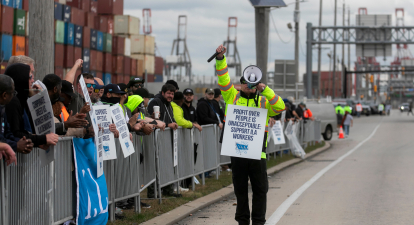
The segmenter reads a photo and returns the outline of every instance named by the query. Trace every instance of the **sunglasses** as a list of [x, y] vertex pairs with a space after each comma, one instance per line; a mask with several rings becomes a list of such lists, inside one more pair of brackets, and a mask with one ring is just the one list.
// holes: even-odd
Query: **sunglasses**
[[88, 88], [92, 87], [95, 88], [96, 86], [96, 84], [92, 84], [88, 83], [89, 84], [86, 84], [87, 89]]
[[138, 88], [144, 86], [143, 84], [136, 84], [133, 86]]

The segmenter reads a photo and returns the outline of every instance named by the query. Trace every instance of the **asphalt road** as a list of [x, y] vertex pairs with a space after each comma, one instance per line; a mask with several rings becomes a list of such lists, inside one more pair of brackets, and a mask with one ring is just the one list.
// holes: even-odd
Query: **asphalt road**
[[[267, 224], [285, 224], [294, 225], [313, 224], [318, 225], [347, 224], [351, 225], [360, 224], [414, 224], [412, 213], [414, 206], [414, 178], [412, 174], [414, 170], [413, 132], [414, 124], [414, 117], [395, 110], [388, 116], [375, 116], [356, 118], [348, 138], [339, 140], [335, 138], [330, 141], [331, 147], [327, 150], [303, 162], [286, 169], [269, 177], [268, 207], [266, 216]], [[205, 224], [238, 224], [234, 219], [236, 197], [233, 195], [222, 201], [206, 208], [178, 223], [182, 225]]]

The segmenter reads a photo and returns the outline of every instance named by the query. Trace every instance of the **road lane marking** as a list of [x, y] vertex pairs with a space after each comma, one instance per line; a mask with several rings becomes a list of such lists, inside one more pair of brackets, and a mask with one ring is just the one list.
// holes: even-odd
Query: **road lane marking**
[[314, 176], [304, 184], [286, 199], [277, 209], [267, 221], [266, 224], [269, 225], [274, 225], [278, 223], [279, 221], [290, 207], [301, 195], [304, 192], [315, 182], [328, 171], [335, 166], [345, 158], [351, 154], [355, 151], [374, 136], [381, 123], [376, 126], [376, 127], [369, 137], [368, 137], [352, 149], [343, 155], [323, 169]]

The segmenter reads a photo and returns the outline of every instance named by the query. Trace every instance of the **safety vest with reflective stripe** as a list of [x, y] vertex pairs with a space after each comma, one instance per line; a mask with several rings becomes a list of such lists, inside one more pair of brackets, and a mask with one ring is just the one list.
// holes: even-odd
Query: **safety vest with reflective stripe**
[[[241, 96], [240, 92], [235, 89], [233, 84], [228, 73], [226, 59], [225, 57], [221, 60], [216, 60], [216, 72], [218, 76], [218, 82], [224, 100], [226, 104], [225, 115], [226, 117], [227, 113], [227, 105], [231, 104], [236, 105], [267, 109], [268, 110], [266, 122], [266, 132], [268, 132], [268, 124], [269, 118], [277, 115], [284, 111], [285, 111], [285, 105], [282, 99], [271, 89], [267, 86], [263, 91], [261, 96], [259, 98], [258, 104], [257, 106], [254, 99], [247, 99]], [[262, 152], [262, 158], [266, 158], [266, 153]], [[266, 141], [266, 148], [267, 146], [267, 139]]]
[[66, 122], [69, 117], [69, 112], [68, 114], [67, 110], [65, 106], [62, 106], [61, 111], [61, 120], [62, 122]]

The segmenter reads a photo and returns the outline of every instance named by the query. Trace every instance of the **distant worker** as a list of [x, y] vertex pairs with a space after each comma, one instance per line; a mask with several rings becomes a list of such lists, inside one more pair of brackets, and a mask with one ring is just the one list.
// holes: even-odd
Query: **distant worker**
[[306, 119], [311, 119], [309, 120], [314, 121], [315, 118], [314, 118], [312, 113], [310, 109], [308, 108], [306, 108], [303, 113], [303, 118]]
[[357, 118], [358, 117], [359, 118], [363, 110], [362, 105], [359, 101], [356, 105]]
[[414, 115], [412, 111], [413, 106], [413, 102], [410, 102], [409, 107], [409, 109], [407, 114], [408, 116], [411, 112], [412, 115]]
[[346, 139], [349, 135], [350, 126], [351, 128], [353, 125], [353, 118], [351, 114], [347, 111], [346, 111], [343, 119], [342, 124], [344, 128], [345, 135]]
[[384, 109], [384, 104], [382, 103], [380, 103], [378, 107], [378, 109], [380, 116], [382, 116]]
[[388, 115], [389, 117], [391, 109], [391, 105], [390, 102], [388, 102], [385, 107], [386, 115]]
[[352, 109], [348, 103], [347, 103], [345, 107], [344, 106], [344, 110], [350, 114], [352, 114]]
[[342, 124], [343, 114], [344, 116], [345, 112], [344, 108], [340, 105], [339, 104], [335, 107], [335, 111], [337, 116], [337, 127], [339, 128]]

